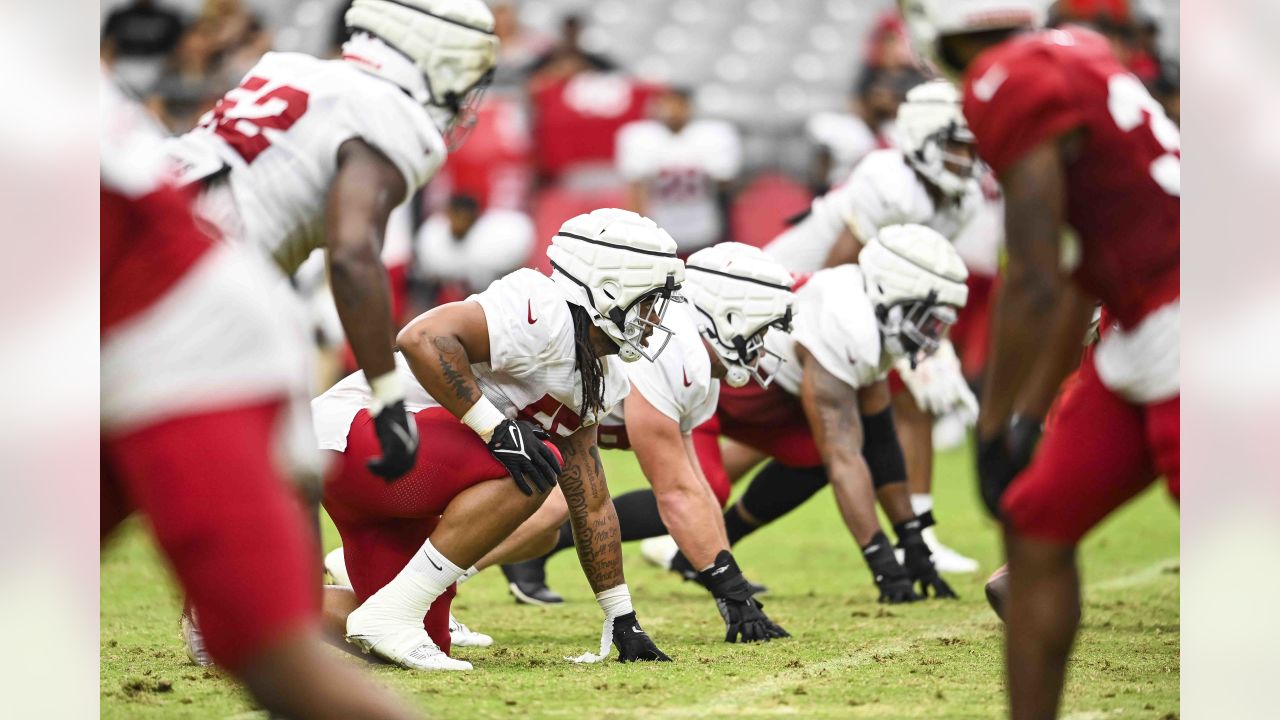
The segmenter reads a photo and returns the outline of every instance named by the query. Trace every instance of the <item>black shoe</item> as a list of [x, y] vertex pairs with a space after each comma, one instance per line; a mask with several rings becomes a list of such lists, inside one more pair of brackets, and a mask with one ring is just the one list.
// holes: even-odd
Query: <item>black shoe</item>
[[501, 566], [502, 571], [508, 582], [509, 590], [518, 603], [540, 606], [562, 604], [565, 600], [546, 585], [545, 576], [544, 559], [539, 558], [519, 563]]

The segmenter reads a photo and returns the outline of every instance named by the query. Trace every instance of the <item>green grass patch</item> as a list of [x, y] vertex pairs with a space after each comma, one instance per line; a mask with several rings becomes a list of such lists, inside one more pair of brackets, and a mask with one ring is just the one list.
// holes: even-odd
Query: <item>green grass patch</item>
[[[770, 587], [766, 611], [795, 636], [791, 640], [748, 646], [724, 644], [720, 618], [704, 590], [643, 563], [636, 545], [627, 546], [626, 572], [638, 616], [675, 664], [574, 666], [563, 659], [597, 647], [602, 617], [572, 552], [561, 553], [548, 564], [549, 581], [568, 601], [555, 609], [515, 605], [499, 572], [485, 572], [465, 585], [454, 604], [455, 614], [472, 627], [495, 636], [495, 648], [458, 651], [477, 666], [473, 673], [416, 674], [388, 667], [370, 667], [375, 676], [435, 717], [500, 718], [644, 717], [648, 718], [790, 715], [807, 718], [993, 718], [1003, 714], [1001, 626], [987, 608], [981, 588], [986, 577], [999, 563], [998, 534], [979, 509], [968, 451], [938, 456], [936, 499], [942, 540], [983, 563], [979, 574], [948, 577], [961, 599], [890, 607], [878, 605], [867, 571], [840, 521], [829, 489], [771, 528], [747, 539], [734, 551], [749, 577]], [[1091, 535], [1081, 553], [1085, 582], [1085, 614], [1066, 692], [1064, 716], [1170, 719], [1179, 712], [1178, 512], [1162, 489], [1152, 489]], [[101, 697], [103, 718], [265, 717], [229, 679], [187, 663], [177, 632], [180, 598], [140, 524], [129, 523], [102, 556], [101, 578]], [[609, 452], [604, 456], [611, 487], [615, 494], [645, 484], [631, 455]], [[327, 547], [338, 542], [329, 526]]]

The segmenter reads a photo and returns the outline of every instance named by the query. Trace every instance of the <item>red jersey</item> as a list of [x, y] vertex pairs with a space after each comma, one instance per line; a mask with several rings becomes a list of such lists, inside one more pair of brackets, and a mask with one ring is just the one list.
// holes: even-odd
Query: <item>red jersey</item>
[[534, 154], [539, 173], [547, 179], [555, 179], [578, 163], [614, 165], [616, 135], [623, 125], [642, 118], [653, 88], [616, 73], [583, 72], [565, 79], [559, 79], [532, 90]]
[[977, 139], [978, 153], [1000, 175], [1034, 147], [1077, 128], [1084, 131], [1081, 152], [1067, 167], [1066, 216], [1081, 239], [1080, 263], [1072, 275], [1080, 287], [1103, 302], [1125, 328], [1135, 327], [1149, 312], [1179, 297], [1180, 239], [1180, 141], [1178, 129], [1139, 80], [1116, 60], [1106, 39], [1093, 31], [1075, 26], [1020, 35], [981, 54], [965, 74], [964, 113]]

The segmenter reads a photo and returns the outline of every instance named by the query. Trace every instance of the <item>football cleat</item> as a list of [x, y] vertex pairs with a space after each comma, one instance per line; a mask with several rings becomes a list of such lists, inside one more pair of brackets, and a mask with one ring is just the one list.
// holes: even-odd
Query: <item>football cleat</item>
[[641, 556], [648, 562], [664, 570], [672, 570], [672, 561], [678, 551], [677, 544], [670, 535], [644, 539], [640, 545]]
[[1005, 620], [1004, 609], [1007, 603], [1009, 592], [1008, 564], [997, 569], [988, 579], [984, 588], [986, 597], [992, 609], [1001, 620]]
[[343, 547], [339, 546], [325, 555], [323, 563], [325, 569], [331, 577], [335, 585], [347, 587], [352, 587], [345, 564], [345, 559]]
[[460, 621], [451, 613], [449, 617], [449, 627], [451, 642], [454, 647], [490, 647], [493, 643], [493, 638], [486, 634], [474, 631]]
[[406, 669], [429, 671], [466, 671], [474, 669], [469, 662], [448, 657], [421, 627], [408, 626], [399, 622], [389, 622], [375, 617], [362, 606], [351, 613], [347, 620], [347, 642], [357, 647], [366, 653], [375, 655]]
[[[977, 560], [965, 556], [943, 544], [936, 536], [934, 528], [930, 527], [922, 531], [922, 535], [931, 553], [934, 565], [937, 570], [944, 573], [965, 574], [976, 572], [980, 567]], [[900, 563], [905, 561], [905, 552], [901, 549], [896, 549], [895, 553]]]
[[183, 611], [180, 617], [179, 626], [181, 636], [187, 656], [192, 663], [204, 667], [211, 667], [214, 663], [205, 646], [203, 635], [195, 621], [194, 610], [188, 605]]
[[518, 603], [539, 606], [561, 605], [564, 601], [563, 597], [551, 590], [545, 582], [544, 560], [540, 558], [524, 562], [501, 566], [502, 572], [507, 579], [509, 590]]

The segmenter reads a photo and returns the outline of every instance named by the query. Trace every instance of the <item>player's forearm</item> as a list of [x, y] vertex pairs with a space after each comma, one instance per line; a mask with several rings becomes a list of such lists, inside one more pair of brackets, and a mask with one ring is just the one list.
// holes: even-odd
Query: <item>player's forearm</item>
[[865, 546], [880, 529], [879, 521], [876, 514], [876, 494], [868, 468], [860, 453], [848, 449], [838, 452], [823, 452], [829, 479], [842, 519], [860, 547]]
[[1055, 310], [1053, 324], [1022, 392], [1015, 400], [1013, 411], [1025, 417], [1042, 419], [1046, 416], [1062, 382], [1073, 369], [1078, 366], [1083, 350], [1083, 341], [1096, 303], [1072, 284], [1068, 283], [1063, 289], [1062, 297]]
[[720, 507], [709, 487], [691, 473], [673, 473], [668, 478], [651, 478], [662, 521], [687, 559], [692, 563], [695, 569], [705, 568], [713, 563], [718, 552], [729, 548]]
[[344, 330], [356, 360], [368, 379], [373, 379], [394, 371], [395, 365], [393, 352], [395, 332], [391, 315], [391, 291], [387, 273], [372, 245], [361, 245], [353, 243], [341, 250], [330, 252], [330, 280], [335, 304]]
[[1029, 277], [1029, 270], [1024, 268], [1010, 273], [1001, 289], [994, 312], [991, 358], [978, 427], [980, 437], [991, 437], [1007, 424], [1013, 412], [1015, 400], [1023, 390], [1039, 355], [1044, 351], [1045, 332], [1054, 322], [1055, 308], [1062, 295], [1062, 283], [1057, 278]]
[[575, 542], [581, 566], [594, 592], [599, 593], [625, 583], [622, 563], [621, 534], [617, 516], [606, 484], [598, 450], [593, 442], [587, 446], [571, 440], [558, 445], [564, 458], [564, 468], [558, 480], [567, 505]]
[[409, 326], [400, 334], [399, 341], [400, 348], [416, 378], [434, 399], [455, 416], [461, 418], [483, 397], [471, 367], [471, 361], [466, 350], [456, 335], [443, 328], [436, 327], [431, 318], [426, 317]]

